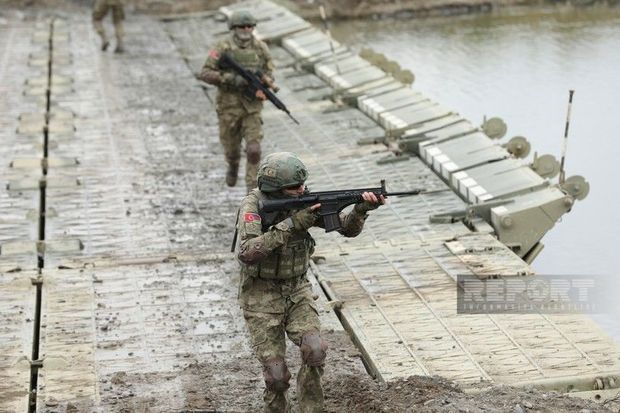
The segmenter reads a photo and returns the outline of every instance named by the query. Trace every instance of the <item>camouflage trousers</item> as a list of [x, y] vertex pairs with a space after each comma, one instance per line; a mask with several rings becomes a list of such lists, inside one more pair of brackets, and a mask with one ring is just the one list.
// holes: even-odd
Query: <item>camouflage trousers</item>
[[96, 31], [100, 36], [104, 42], [108, 40], [105, 31], [102, 21], [111, 9], [112, 17], [115, 29], [115, 34], [118, 42], [122, 42], [122, 38], [124, 34], [123, 24], [122, 23], [125, 17], [123, 6], [119, 1], [101, 0], [96, 0], [92, 15], [93, 23]]
[[[265, 366], [269, 360], [278, 359], [284, 361], [286, 352], [285, 334], [296, 345], [300, 347], [304, 333], [320, 330], [320, 320], [312, 299], [310, 287], [308, 288], [310, 292], [296, 302], [286, 298], [286, 309], [284, 314], [276, 314], [244, 310], [244, 314], [251, 337], [253, 348], [260, 362]], [[321, 378], [323, 374], [323, 367], [310, 367], [303, 362], [297, 375], [297, 398], [299, 402], [299, 411], [303, 413], [317, 413], [322, 411], [324, 398], [321, 383]], [[280, 413], [289, 411], [286, 389], [279, 391], [266, 388], [263, 396], [265, 413]], [[284, 367], [286, 373], [290, 379], [289, 371]]]
[[261, 157], [261, 148], [260, 143], [263, 137], [262, 130], [262, 121], [260, 116], [260, 112], [247, 113], [242, 107], [234, 110], [230, 109], [218, 111], [219, 129], [219, 138], [224, 150], [225, 156], [229, 169], [236, 172], [239, 166], [241, 155], [241, 142], [245, 140], [246, 170], [245, 180], [248, 192], [257, 186], [257, 178], [258, 168]]

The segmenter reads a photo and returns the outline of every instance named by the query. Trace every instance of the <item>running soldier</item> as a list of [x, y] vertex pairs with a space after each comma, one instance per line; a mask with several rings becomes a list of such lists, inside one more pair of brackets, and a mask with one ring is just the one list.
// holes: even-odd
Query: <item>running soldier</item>
[[94, 10], [92, 14], [94, 28], [101, 38], [102, 42], [101, 50], [106, 51], [110, 44], [103, 25], [103, 20], [110, 9], [111, 11], [115, 29], [116, 41], [115, 53], [120, 53], [124, 52], [123, 41], [124, 32], [123, 25], [123, 21], [125, 17], [122, 1], [120, 0], [95, 0]]
[[236, 185], [241, 153], [241, 142], [245, 140], [246, 166], [245, 182], [248, 192], [256, 187], [256, 177], [261, 155], [262, 126], [261, 112], [266, 95], [258, 89], [252, 96], [248, 96], [248, 83], [244, 78], [230, 69], [219, 67], [218, 62], [221, 55], [225, 52], [245, 68], [252, 71], [260, 71], [264, 83], [273, 86], [273, 74], [274, 66], [267, 45], [253, 36], [253, 31], [256, 24], [255, 18], [248, 11], [235, 11], [229, 21], [230, 36], [220, 42], [211, 50], [199, 76], [201, 80], [218, 87], [216, 111], [218, 115], [220, 141], [223, 146], [228, 168], [226, 176], [226, 184], [231, 187]]
[[[253, 349], [262, 366], [266, 388], [264, 392], [264, 412], [288, 412], [287, 390], [291, 376], [285, 361], [286, 344], [285, 335], [301, 349], [302, 365], [297, 376], [297, 395], [301, 412], [322, 412], [324, 398], [321, 382], [328, 344], [321, 338], [318, 311], [314, 303], [312, 288], [306, 276], [315, 242], [307, 230], [314, 226], [323, 227], [324, 223], [317, 216], [320, 203], [302, 210], [281, 212], [275, 220], [276, 224], [264, 229], [259, 211], [259, 201], [300, 196], [305, 190], [304, 184], [308, 175], [306, 167], [297, 156], [288, 152], [278, 152], [266, 156], [258, 170], [258, 188], [252, 190], [243, 200], [240, 207], [238, 220], [239, 246], [238, 258], [241, 263], [241, 274], [239, 298], [251, 337]], [[355, 237], [361, 233], [368, 211], [375, 209], [385, 202], [384, 196], [377, 197], [373, 192], [363, 192], [364, 202], [356, 204], [349, 213], [342, 212], [339, 217], [342, 227], [339, 232], [346, 237]]]

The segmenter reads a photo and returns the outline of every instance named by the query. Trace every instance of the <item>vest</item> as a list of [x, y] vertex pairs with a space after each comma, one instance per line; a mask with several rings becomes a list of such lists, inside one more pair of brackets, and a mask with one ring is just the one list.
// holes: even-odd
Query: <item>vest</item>
[[[259, 263], [255, 265], [242, 264], [242, 274], [247, 276], [273, 280], [285, 280], [304, 276], [308, 270], [310, 258], [314, 251], [315, 242], [311, 235], [306, 231], [293, 230], [291, 236], [286, 244], [277, 248]], [[259, 200], [267, 198], [261, 191], [255, 190]], [[278, 219], [278, 222], [287, 218], [291, 215], [290, 211], [282, 214], [282, 220]]]
[[[245, 48], [238, 47], [232, 38], [232, 37], [226, 40], [225, 45], [221, 52], [229, 54], [232, 58], [242, 66], [252, 72], [255, 72], [263, 67], [265, 61], [265, 57], [259, 45], [257, 44], [255, 39]], [[223, 86], [222, 89], [230, 93], [240, 92], [232, 87], [228, 86]], [[225, 72], [236, 73], [231, 69], [226, 69]]]

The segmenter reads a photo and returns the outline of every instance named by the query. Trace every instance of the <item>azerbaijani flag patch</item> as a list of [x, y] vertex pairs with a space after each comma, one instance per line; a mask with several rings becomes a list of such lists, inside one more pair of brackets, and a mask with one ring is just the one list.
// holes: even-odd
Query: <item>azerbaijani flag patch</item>
[[244, 222], [261, 222], [261, 218], [259, 214], [255, 213], [245, 213], [244, 216]]

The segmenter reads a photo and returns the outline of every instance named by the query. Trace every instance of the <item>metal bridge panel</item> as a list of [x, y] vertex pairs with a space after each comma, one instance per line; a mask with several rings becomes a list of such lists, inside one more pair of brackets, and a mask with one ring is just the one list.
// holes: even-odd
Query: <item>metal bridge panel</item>
[[[37, 265], [37, 252], [35, 244], [39, 236], [38, 220], [40, 205], [39, 180], [42, 176], [41, 161], [43, 142], [43, 127], [41, 122], [45, 108], [44, 101], [24, 94], [27, 81], [46, 73], [46, 67], [29, 66], [30, 53], [46, 52], [47, 44], [35, 41], [35, 34], [40, 31], [31, 24], [12, 24], [3, 29], [0, 43], [0, 130], [0, 205], [0, 270], [5, 271], [17, 269], [35, 269]], [[21, 159], [30, 159], [36, 161], [22, 167], [18, 166]], [[20, 130], [24, 125], [33, 123], [39, 126], [26, 130]]]
[[509, 158], [495, 162], [475, 167], [452, 175], [452, 185], [468, 198], [469, 202], [473, 203], [477, 203], [525, 191], [532, 190], [539, 188], [545, 185], [545, 180], [528, 167], [524, 165], [519, 161], [513, 158]]
[[398, 109], [381, 114], [379, 118], [379, 123], [387, 129], [396, 131], [408, 129], [424, 123], [440, 119], [454, 113], [452, 111], [438, 104], [429, 101], [428, 103]]
[[23, 412], [28, 411], [30, 377], [33, 342], [34, 321], [36, 297], [36, 287], [32, 284], [31, 277], [36, 278], [37, 272], [0, 273], [0, 396], [0, 411], [7, 411]]

